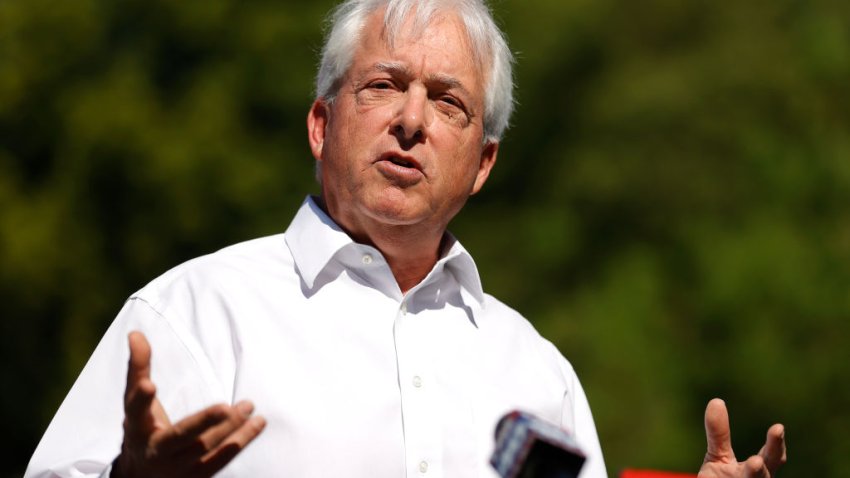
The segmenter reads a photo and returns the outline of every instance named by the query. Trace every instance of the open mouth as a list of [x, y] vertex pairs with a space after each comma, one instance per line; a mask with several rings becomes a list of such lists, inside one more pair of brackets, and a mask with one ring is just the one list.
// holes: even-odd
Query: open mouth
[[410, 187], [422, 181], [426, 177], [421, 164], [414, 157], [401, 154], [397, 152], [388, 152], [381, 155], [376, 163], [378, 170], [385, 178], [395, 185], [401, 187]]
[[394, 164], [407, 168], [416, 168], [415, 164], [411, 161], [396, 156], [392, 156], [387, 159]]
[[379, 161], [386, 161], [394, 165], [405, 168], [409, 169], [422, 170], [421, 165], [413, 157], [407, 156], [403, 156], [396, 153], [385, 153], [380, 157]]

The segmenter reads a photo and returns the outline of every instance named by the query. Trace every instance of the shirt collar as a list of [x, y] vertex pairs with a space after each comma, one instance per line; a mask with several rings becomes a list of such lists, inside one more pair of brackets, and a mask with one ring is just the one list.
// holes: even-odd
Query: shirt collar
[[482, 306], [484, 302], [484, 296], [479, 274], [475, 263], [472, 257], [459, 241], [450, 233], [446, 232], [447, 237], [446, 242], [445, 252], [443, 256], [438, 262], [438, 264], [442, 263], [455, 277], [462, 287], [468, 290]]
[[[311, 289], [317, 277], [340, 249], [354, 243], [350, 237], [320, 208], [313, 197], [308, 195], [283, 236], [306, 285]], [[471, 256], [456, 238], [447, 232], [443, 255], [435, 265], [435, 269], [442, 267], [452, 273], [461, 286], [467, 290], [483, 306], [484, 296], [477, 268]]]

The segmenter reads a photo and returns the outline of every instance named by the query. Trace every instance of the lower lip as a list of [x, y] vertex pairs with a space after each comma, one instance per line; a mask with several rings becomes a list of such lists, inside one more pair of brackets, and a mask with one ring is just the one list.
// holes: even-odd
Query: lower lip
[[401, 187], [407, 187], [415, 185], [422, 180], [423, 176], [422, 172], [418, 169], [414, 167], [405, 167], [394, 163], [388, 160], [383, 160], [376, 163], [378, 171], [387, 179]]

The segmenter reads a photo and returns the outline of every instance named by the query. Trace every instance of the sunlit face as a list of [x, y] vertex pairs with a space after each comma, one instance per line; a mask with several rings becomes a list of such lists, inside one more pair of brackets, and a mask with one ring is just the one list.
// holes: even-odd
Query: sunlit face
[[483, 122], [484, 104], [483, 75], [474, 60], [461, 22], [452, 15], [437, 18], [419, 36], [413, 37], [403, 32], [395, 38], [395, 47], [390, 49], [382, 36], [382, 10], [371, 15], [363, 29], [362, 38], [335, 100], [329, 107], [319, 99], [308, 114], [308, 127], [312, 152], [321, 165], [322, 194], [331, 216], [352, 234], [367, 233], [367, 223], [391, 226], [419, 224], [441, 232], [469, 197], [482, 187], [495, 160], [498, 144], [483, 144]]

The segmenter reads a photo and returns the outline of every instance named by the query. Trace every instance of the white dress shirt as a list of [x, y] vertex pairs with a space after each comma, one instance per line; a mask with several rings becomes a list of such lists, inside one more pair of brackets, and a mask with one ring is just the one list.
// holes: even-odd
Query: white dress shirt
[[354, 242], [308, 197], [285, 234], [281, 234], [238, 244], [180, 265], [151, 282], [131, 297], [106, 333], [52, 421], [33, 456], [25, 477], [106, 475], [122, 441], [123, 399], [128, 356], [127, 333], [140, 329], [152, 345], [152, 377], [165, 410], [173, 422], [214, 403], [250, 399], [268, 423], [262, 434], [228, 465], [218, 476], [261, 477], [467, 478], [496, 476], [489, 464], [495, 424], [510, 409], [523, 409], [572, 431], [588, 457], [581, 478], [601, 478], [607, 476], [593, 420], [584, 392], [569, 362], [519, 314], [482, 291], [475, 263], [459, 242], [449, 237], [442, 257], [422, 282], [403, 295], [379, 250]]

